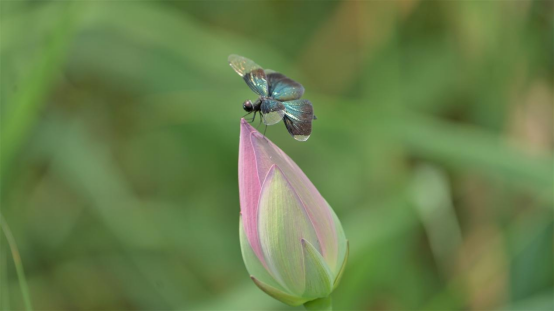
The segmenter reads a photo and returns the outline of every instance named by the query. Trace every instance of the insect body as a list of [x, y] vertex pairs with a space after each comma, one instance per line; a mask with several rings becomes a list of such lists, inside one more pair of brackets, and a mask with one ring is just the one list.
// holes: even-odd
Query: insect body
[[265, 125], [273, 125], [283, 120], [288, 131], [296, 140], [305, 141], [309, 138], [312, 128], [312, 120], [315, 119], [311, 102], [301, 98], [305, 90], [302, 85], [280, 73], [269, 70], [265, 70], [251, 60], [241, 56], [235, 55], [230, 55], [228, 59], [231, 67], [244, 79], [247, 84], [260, 97], [253, 102], [247, 99], [243, 104], [243, 109], [249, 113], [254, 113], [254, 119], [257, 112], [259, 112]]

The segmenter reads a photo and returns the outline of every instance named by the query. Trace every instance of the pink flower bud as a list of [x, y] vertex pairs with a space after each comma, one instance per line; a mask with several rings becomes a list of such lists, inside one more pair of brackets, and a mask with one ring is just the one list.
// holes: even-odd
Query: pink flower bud
[[348, 244], [339, 220], [330, 206], [298, 166], [279, 148], [242, 119], [241, 124], [239, 159], [239, 184], [241, 211], [240, 235], [242, 252], [246, 267], [256, 285], [269, 295], [287, 304], [295, 306], [321, 298], [327, 298], [338, 284], [347, 260]]

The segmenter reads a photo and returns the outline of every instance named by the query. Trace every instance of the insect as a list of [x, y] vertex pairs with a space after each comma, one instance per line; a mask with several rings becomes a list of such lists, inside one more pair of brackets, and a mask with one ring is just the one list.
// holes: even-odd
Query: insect
[[283, 120], [288, 131], [297, 141], [306, 141], [310, 136], [312, 129], [312, 120], [316, 119], [313, 113], [312, 103], [308, 100], [304, 99], [300, 99], [304, 92], [304, 87], [299, 83], [291, 79], [280, 73], [270, 70], [265, 70], [248, 58], [236, 55], [230, 55], [228, 59], [230, 66], [242, 77], [251, 90], [255, 92], [259, 97], [253, 102], [247, 99], [243, 104], [243, 108], [248, 114], [253, 113], [252, 123], [259, 111], [262, 121], [266, 126], [275, 124]]

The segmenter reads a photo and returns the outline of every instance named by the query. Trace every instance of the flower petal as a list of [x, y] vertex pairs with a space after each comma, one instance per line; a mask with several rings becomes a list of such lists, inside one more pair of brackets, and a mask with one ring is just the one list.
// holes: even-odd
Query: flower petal
[[293, 306], [297, 306], [301, 305], [308, 300], [298, 297], [294, 296], [280, 290], [262, 282], [253, 276], [250, 277], [258, 287], [267, 294], [276, 299], [286, 304]]
[[349, 252], [349, 244], [347, 240], [346, 247], [346, 251], [342, 265], [339, 272], [337, 274], [333, 284], [333, 290], [336, 289], [336, 288], [339, 284], [345, 269], [347, 263]]
[[317, 242], [317, 237], [312, 225], [296, 193], [278, 166], [271, 167], [262, 187], [259, 205], [259, 220], [258, 229], [263, 253], [269, 268], [277, 281], [286, 289], [295, 295], [301, 296], [305, 289], [305, 272], [301, 239]]
[[306, 240], [302, 239], [303, 252], [304, 256], [305, 274], [305, 278], [306, 282], [305, 291], [303, 295], [304, 298], [320, 298], [327, 297], [332, 292], [333, 282], [333, 277], [331, 272], [320, 253]]
[[254, 252], [264, 266], [266, 266], [258, 236], [257, 221], [259, 196], [261, 188], [261, 182], [258, 176], [258, 169], [256, 165], [256, 154], [253, 147], [251, 137], [253, 133], [258, 132], [253, 128], [242, 118], [241, 125], [239, 151], [239, 189], [240, 201], [242, 220], [246, 236]]
[[270, 274], [261, 262], [257, 256], [254, 252], [247, 238], [241, 218], [239, 226], [241, 250], [244, 262], [247, 269], [250, 275], [255, 276], [260, 280], [269, 285], [282, 291], [286, 291], [275, 280]]
[[338, 244], [337, 247], [337, 257], [333, 267], [332, 263], [327, 262], [331, 270], [336, 277], [342, 268], [344, 261], [347, 256], [348, 252], [348, 241], [347, 241], [340, 221], [336, 215], [333, 210], [331, 210], [335, 226], [337, 239], [336, 240]]
[[320, 298], [305, 303], [304, 306], [307, 311], [332, 311], [332, 301], [330, 296], [329, 296], [325, 298]]
[[[311, 182], [291, 158], [270, 141], [258, 132], [253, 132], [251, 139], [253, 149], [255, 153], [256, 163], [259, 181], [263, 181], [266, 174], [273, 165], [277, 165], [284, 174], [300, 200], [304, 209], [314, 228], [318, 238], [318, 241], [311, 241], [325, 259], [331, 268], [337, 267], [338, 249], [338, 243], [336, 233], [336, 227], [331, 207], [330, 207]], [[252, 127], [248, 125], [251, 128], [255, 131]]]

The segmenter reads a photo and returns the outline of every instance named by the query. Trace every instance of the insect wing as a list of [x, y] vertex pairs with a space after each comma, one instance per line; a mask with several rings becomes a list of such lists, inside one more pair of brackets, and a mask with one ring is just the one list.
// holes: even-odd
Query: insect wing
[[257, 94], [263, 96], [268, 96], [269, 92], [267, 78], [263, 68], [251, 60], [244, 57], [232, 54], [228, 58], [229, 64], [245, 81], [250, 88]]
[[262, 102], [260, 107], [263, 121], [265, 125], [272, 125], [277, 123], [282, 120], [285, 115], [286, 110], [284, 105], [280, 102], [275, 100], [267, 99]]
[[228, 60], [231, 67], [242, 77], [244, 77], [244, 75], [257, 69], [261, 69], [263, 68], [251, 60], [247, 58], [238, 55], [232, 54], [233, 55], [229, 55]]
[[287, 101], [299, 99], [303, 95], [304, 91], [304, 87], [299, 83], [291, 79], [280, 73], [274, 72], [272, 71], [270, 72], [266, 70], [266, 73], [269, 86], [269, 95], [275, 99], [282, 101]]
[[246, 74], [243, 78], [248, 86], [257, 94], [261, 96], [268, 96], [268, 85], [266, 76], [263, 69], [258, 69]]
[[286, 127], [288, 131], [296, 140], [301, 141], [306, 141], [310, 137], [312, 128], [312, 122], [314, 118], [313, 107], [310, 101], [302, 99], [304, 100], [297, 100], [282, 102], [285, 107], [285, 115], [284, 120]]

